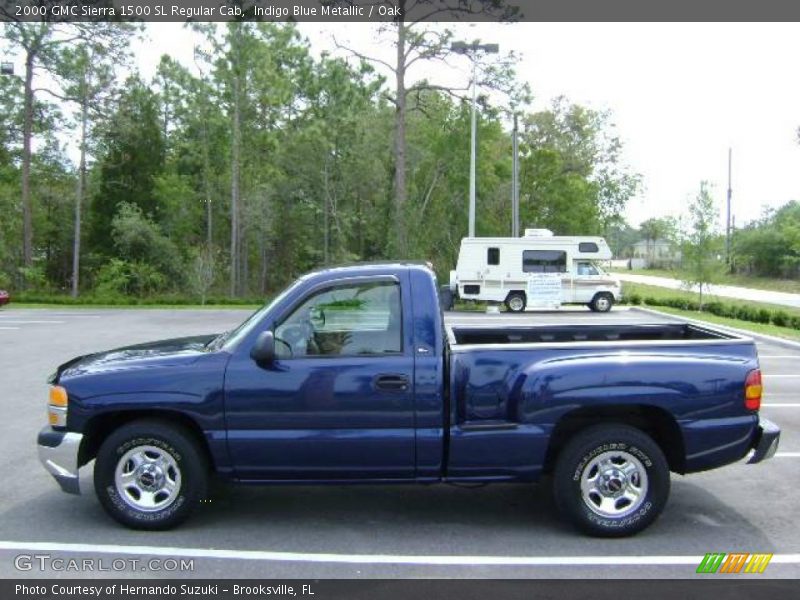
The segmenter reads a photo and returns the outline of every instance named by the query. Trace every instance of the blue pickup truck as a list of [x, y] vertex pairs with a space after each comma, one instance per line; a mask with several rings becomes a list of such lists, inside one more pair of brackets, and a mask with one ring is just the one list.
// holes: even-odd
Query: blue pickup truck
[[219, 335], [176, 339], [81, 356], [60, 366], [50, 380], [49, 423], [37, 436], [41, 461], [66, 492], [79, 493], [79, 469], [94, 459], [94, 486], [102, 506], [118, 522], [139, 529], [165, 529], [180, 523], [205, 498], [211, 476], [242, 483], [418, 483], [533, 482], [549, 474], [559, 510], [580, 529], [594, 536], [633, 535], [654, 521], [666, 505], [672, 472], [689, 473], [718, 467], [750, 456], [751, 464], [773, 456], [781, 433], [775, 425], [759, 417], [761, 378], [754, 341], [690, 324], [663, 324], [522, 325], [507, 327], [445, 326], [434, 272], [424, 265], [392, 263], [325, 269], [305, 275], [237, 328]]

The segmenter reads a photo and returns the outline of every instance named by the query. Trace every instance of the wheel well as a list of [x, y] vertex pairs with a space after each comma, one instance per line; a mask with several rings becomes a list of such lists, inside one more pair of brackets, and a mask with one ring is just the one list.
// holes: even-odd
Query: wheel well
[[506, 297], [505, 301], [507, 302], [512, 295], [520, 295], [526, 300], [527, 300], [527, 296], [525, 291], [523, 290], [510, 290]]
[[181, 429], [197, 442], [199, 446], [205, 454], [209, 464], [213, 467], [215, 463], [202, 430], [194, 420], [180, 412], [159, 410], [135, 410], [102, 414], [91, 419], [84, 428], [82, 441], [79, 452], [79, 466], [83, 466], [95, 458], [100, 447], [110, 434], [120, 427], [131, 422], [142, 419], [157, 420]]
[[552, 433], [544, 465], [544, 473], [552, 472], [557, 458], [561, 450], [575, 434], [591, 426], [603, 423], [617, 423], [632, 426], [648, 434], [658, 445], [666, 457], [670, 470], [681, 474], [685, 472], [685, 454], [682, 434], [674, 418], [666, 411], [658, 407], [639, 405], [620, 405], [616, 406], [590, 407], [577, 409], [567, 414], [558, 421]]

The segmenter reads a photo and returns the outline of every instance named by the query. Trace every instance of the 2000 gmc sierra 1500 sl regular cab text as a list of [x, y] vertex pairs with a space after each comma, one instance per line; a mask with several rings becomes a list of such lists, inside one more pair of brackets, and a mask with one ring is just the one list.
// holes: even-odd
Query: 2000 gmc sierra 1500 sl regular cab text
[[94, 485], [101, 504], [114, 519], [132, 528], [164, 529], [182, 522], [205, 496], [210, 475], [245, 483], [531, 482], [551, 473], [557, 504], [569, 520], [591, 535], [619, 536], [637, 533], [655, 520], [668, 499], [671, 471], [688, 474], [740, 460], [752, 451], [751, 463], [771, 457], [778, 446], [779, 428], [759, 417], [761, 378], [754, 341], [687, 324], [472, 327], [444, 327], [434, 272], [419, 264], [382, 264], [325, 269], [302, 277], [235, 330], [221, 335], [170, 340], [79, 357], [62, 365], [52, 377], [48, 425], [37, 437], [41, 461], [66, 492], [79, 493], [79, 468], [95, 458]]

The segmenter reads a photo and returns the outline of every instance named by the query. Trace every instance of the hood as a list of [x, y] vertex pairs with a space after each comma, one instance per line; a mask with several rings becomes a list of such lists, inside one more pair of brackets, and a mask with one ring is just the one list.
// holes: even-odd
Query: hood
[[217, 334], [177, 338], [124, 347], [103, 352], [79, 356], [59, 366], [57, 370], [49, 379], [49, 383], [56, 383], [64, 378], [73, 377], [93, 373], [127, 369], [162, 367], [189, 364], [204, 354], [206, 345], [218, 335]]

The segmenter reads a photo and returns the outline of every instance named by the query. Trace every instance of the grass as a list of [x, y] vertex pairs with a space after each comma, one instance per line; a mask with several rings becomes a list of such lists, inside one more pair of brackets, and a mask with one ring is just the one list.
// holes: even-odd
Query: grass
[[[264, 304], [207, 304], [203, 305], [199, 304], [194, 305], [190, 304], [109, 304], [105, 303], [91, 304], [89, 303], [79, 304], [18, 302], [13, 302], [6, 306], [10, 308], [39, 309], [56, 309], [79, 310], [106, 309], [132, 309], [136, 310], [161, 309], [188, 310], [242, 309], [243, 310], [254, 310], [262, 307]], [[4, 309], [0, 308], [0, 312]]]
[[[750, 276], [741, 274], [720, 274], [714, 283], [720, 285], [729, 285], [769, 291], [792, 293], [800, 293], [800, 280]], [[680, 270], [656, 269], [645, 269], [623, 270], [616, 269], [611, 272], [623, 274], [627, 273], [669, 278], [683, 280], [684, 275]]]

